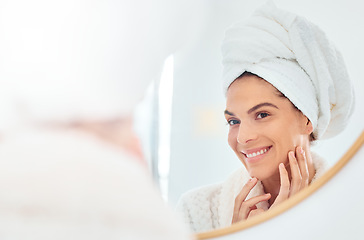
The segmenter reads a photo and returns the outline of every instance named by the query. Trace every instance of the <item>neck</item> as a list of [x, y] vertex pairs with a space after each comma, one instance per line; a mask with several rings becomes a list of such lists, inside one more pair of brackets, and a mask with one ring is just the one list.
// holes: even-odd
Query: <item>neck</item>
[[[274, 175], [267, 179], [263, 180], [262, 179], [262, 183], [264, 190], [265, 193], [269, 193], [271, 194], [271, 198], [268, 201], [270, 207], [273, 204], [279, 193], [280, 185], [280, 176], [278, 171], [274, 173]], [[289, 173], [290, 175], [290, 171], [289, 169]]]

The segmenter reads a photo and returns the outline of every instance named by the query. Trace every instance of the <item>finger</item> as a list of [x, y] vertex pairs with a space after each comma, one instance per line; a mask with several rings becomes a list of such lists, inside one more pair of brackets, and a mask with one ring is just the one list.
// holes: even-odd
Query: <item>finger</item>
[[285, 168], [284, 164], [282, 163], [279, 164], [280, 180], [280, 190], [278, 195], [271, 207], [273, 207], [277, 205], [285, 200], [289, 197], [290, 187], [290, 183], [287, 170]]
[[309, 174], [308, 165], [306, 157], [305, 152], [302, 148], [303, 147], [297, 147], [296, 150], [296, 155], [298, 162], [302, 178], [302, 182], [301, 189], [307, 186], [308, 186], [309, 180]]
[[245, 184], [240, 192], [235, 199], [235, 206], [240, 206], [243, 201], [245, 201], [246, 198], [250, 192], [257, 183], [258, 182], [257, 178], [253, 177]]
[[257, 178], [252, 178], [245, 184], [240, 192], [235, 199], [233, 214], [233, 222], [236, 221], [238, 221], [240, 209], [242, 204], [245, 200], [248, 195], [252, 189], [257, 183]]
[[249, 199], [243, 202], [242, 207], [246, 207], [250, 209], [250, 210], [255, 209], [256, 209], [256, 204], [258, 204], [260, 202], [266, 201], [270, 199], [272, 194], [268, 193], [267, 194], [256, 196]]
[[254, 210], [257, 209], [256, 205], [253, 206], [249, 208], [252, 209], [250, 210]]
[[258, 209], [250, 211], [249, 216], [248, 214], [248, 219], [252, 217], [256, 216], [264, 212], [266, 212], [262, 209], [258, 208]]
[[248, 218], [250, 212], [255, 210], [257, 209], [256, 204], [258, 204], [260, 202], [266, 201], [270, 199], [271, 197], [271, 196], [268, 192], [268, 194], [261, 195], [253, 197], [245, 201], [241, 204], [241, 207], [237, 218], [233, 219], [233, 223], [239, 221], [243, 220]]
[[291, 182], [290, 193], [289, 195], [291, 196], [297, 193], [301, 188], [302, 181], [302, 177], [300, 171], [299, 165], [293, 151], [290, 151], [288, 154], [289, 161], [290, 165], [292, 181]]

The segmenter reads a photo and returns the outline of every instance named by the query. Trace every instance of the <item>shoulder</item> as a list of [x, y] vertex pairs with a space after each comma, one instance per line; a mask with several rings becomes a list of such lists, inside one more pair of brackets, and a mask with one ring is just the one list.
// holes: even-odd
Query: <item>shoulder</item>
[[176, 209], [182, 216], [185, 222], [190, 228], [193, 231], [205, 231], [210, 230], [216, 228], [217, 220], [217, 208], [219, 204], [219, 197], [221, 190], [221, 184], [213, 184], [193, 189], [183, 194], [178, 203]]
[[[41, 232], [45, 230], [38, 228], [38, 222], [44, 222], [44, 216], [38, 213], [47, 212], [47, 220], [51, 226], [45, 234], [57, 233], [62, 230], [73, 230], [77, 228], [79, 236], [91, 236], [89, 232], [81, 230], [91, 226], [96, 226], [99, 230], [122, 239], [126, 238], [145, 239], [151, 236], [155, 239], [187, 239], [189, 233], [170, 207], [164, 203], [148, 172], [134, 159], [127, 152], [114, 148], [95, 139], [75, 133], [66, 133], [54, 131], [35, 131], [6, 138], [0, 146], [0, 177], [6, 181], [0, 181], [0, 200], [2, 208], [0, 212], [0, 221], [3, 222], [7, 215], [11, 213], [14, 218], [6, 223], [11, 228], [25, 228], [35, 232]], [[35, 224], [31, 224], [25, 221], [27, 216], [21, 213], [25, 206], [30, 209], [41, 209], [41, 212], [35, 211], [34, 220]], [[7, 190], [11, 185], [11, 194]], [[32, 185], [32, 192], [28, 187]], [[90, 216], [86, 220], [85, 216]]]
[[240, 190], [240, 183], [247, 181], [248, 177], [243, 168], [239, 168], [230, 174], [226, 180], [222, 182], [213, 184], [207, 185], [190, 190], [183, 194], [179, 201], [179, 205], [182, 204], [193, 204], [203, 202], [212, 202], [215, 198], [219, 197], [222, 191], [235, 192], [233, 191]]
[[234, 200], [236, 193], [240, 191], [240, 183], [245, 181], [240, 181], [246, 177], [242, 169], [236, 169], [224, 182], [208, 185], [193, 189], [182, 195], [177, 205], [177, 210], [181, 213], [184, 218], [186, 223], [190, 226], [193, 231], [205, 231], [215, 229], [226, 225], [225, 222], [230, 222], [229, 215], [231, 204]]
[[178, 206], [184, 208], [190, 206], [196, 206], [195, 204], [207, 203], [212, 201], [212, 200], [218, 196], [221, 191], [222, 185], [222, 183], [218, 183], [216, 184], [212, 184], [200, 187], [190, 190], [182, 195], [179, 201]]

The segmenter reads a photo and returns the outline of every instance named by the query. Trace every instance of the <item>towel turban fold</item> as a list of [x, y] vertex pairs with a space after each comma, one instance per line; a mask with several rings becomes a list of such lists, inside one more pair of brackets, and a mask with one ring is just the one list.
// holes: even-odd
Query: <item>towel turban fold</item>
[[256, 74], [270, 83], [280, 91], [312, 122], [314, 129], [314, 135], [316, 139], [325, 139], [336, 135], [344, 129], [352, 113], [354, 104], [354, 96], [353, 87], [348, 75], [342, 56], [332, 43], [328, 39], [322, 30], [302, 17], [277, 8], [271, 1], [256, 10], [250, 18], [243, 22], [239, 22], [230, 27], [226, 32], [222, 46], [223, 66], [223, 89], [226, 94], [231, 83], [243, 73], [247, 71]]

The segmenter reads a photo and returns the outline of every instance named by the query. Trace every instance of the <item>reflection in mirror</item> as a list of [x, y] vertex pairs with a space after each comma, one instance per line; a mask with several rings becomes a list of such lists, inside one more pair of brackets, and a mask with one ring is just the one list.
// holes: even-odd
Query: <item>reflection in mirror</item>
[[[163, 192], [170, 203], [176, 205], [182, 194], [193, 188], [225, 181], [235, 170], [244, 166], [230, 147], [227, 140], [230, 126], [226, 124], [224, 117], [225, 101], [221, 88], [222, 83], [221, 46], [225, 31], [231, 24], [239, 20], [245, 19], [253, 13], [256, 8], [262, 5], [265, 1], [216, 1], [212, 2], [206, 2], [197, 6], [200, 13], [196, 23], [201, 31], [195, 31], [192, 39], [174, 54], [173, 95], [170, 132], [170, 160], [168, 170], [168, 187], [163, 187]], [[356, 103], [363, 102], [363, 83], [359, 81], [361, 75], [357, 53], [364, 36], [356, 31], [357, 26], [364, 23], [362, 15], [357, 11], [358, 7], [354, 1], [343, 3], [330, 4], [330, 11], [325, 7], [329, 2], [319, 2], [315, 1], [295, 2], [284, 0], [276, 0], [275, 2], [278, 7], [294, 12], [305, 17], [321, 27], [340, 50], [345, 60], [348, 72], [356, 90]], [[363, 128], [361, 118], [364, 114], [362, 108], [357, 107], [344, 131], [330, 139], [317, 141], [311, 146], [311, 150], [324, 158], [329, 167], [334, 165], [358, 136]], [[217, 224], [210, 226], [196, 231], [209, 230], [221, 226]], [[350, 16], [350, 18], [336, 18], [335, 12]], [[202, 209], [215, 206], [198, 205]], [[348, 38], [352, 34], [356, 34], [356, 38]], [[236, 110], [228, 112], [237, 115]], [[225, 221], [228, 225], [228, 217], [227, 213]], [[244, 185], [247, 180], [239, 182]], [[349, 34], [341, 34], [345, 31]]]

